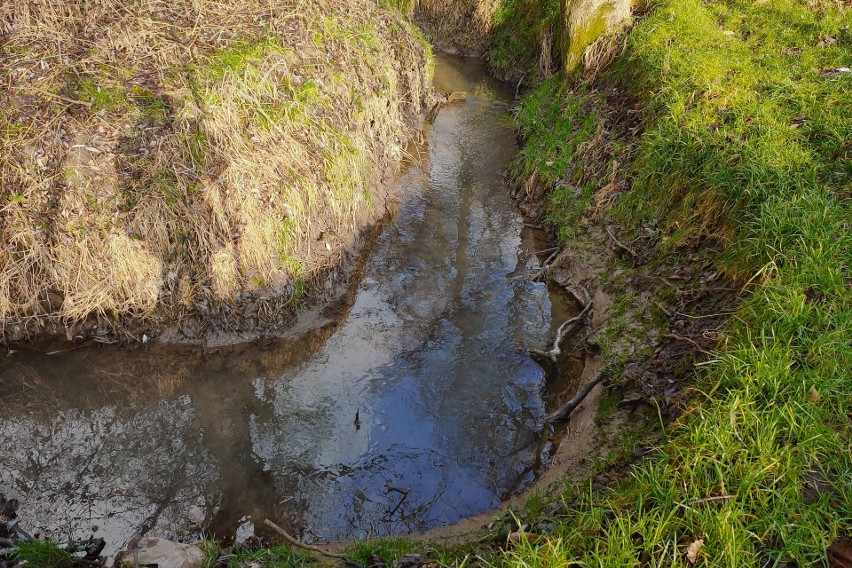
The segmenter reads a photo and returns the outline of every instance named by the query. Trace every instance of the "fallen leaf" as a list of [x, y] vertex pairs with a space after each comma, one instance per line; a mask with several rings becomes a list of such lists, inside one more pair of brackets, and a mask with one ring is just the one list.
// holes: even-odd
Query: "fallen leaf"
[[812, 386], [808, 394], [808, 400], [813, 403], [817, 403], [821, 401], [821, 396], [818, 390], [813, 386]]
[[845, 539], [836, 539], [828, 549], [828, 557], [830, 568], [852, 568], [852, 541]]
[[691, 543], [687, 549], [686, 554], [687, 560], [693, 565], [696, 563], [698, 554], [704, 543], [704, 538], [698, 539]]
[[531, 540], [536, 538], [540, 535], [530, 532], [519, 531], [511, 533], [508, 538], [509, 541], [515, 543], [521, 542], [523, 540]]

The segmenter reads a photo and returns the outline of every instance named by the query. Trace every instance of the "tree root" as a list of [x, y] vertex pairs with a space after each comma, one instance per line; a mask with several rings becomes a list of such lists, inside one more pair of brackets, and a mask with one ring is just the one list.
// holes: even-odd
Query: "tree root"
[[555, 364], [562, 353], [561, 346], [565, 339], [577, 331], [581, 325], [584, 325], [587, 318], [591, 312], [593, 307], [593, 301], [590, 299], [583, 309], [580, 314], [566, 321], [558, 328], [556, 337], [554, 341], [553, 346], [549, 351], [531, 350], [529, 352], [532, 357], [537, 360], [549, 360]]
[[296, 547], [323, 555], [330, 558], [341, 559], [348, 562], [349, 560], [345, 555], [325, 550], [317, 546], [304, 543], [288, 534], [284, 529], [268, 519], [265, 519], [264, 524], [272, 528], [290, 544]]
[[634, 260], [638, 259], [638, 255], [629, 246], [625, 245], [618, 240], [610, 230], [609, 227], [605, 226], [605, 229], [610, 238], [618, 249], [622, 250], [628, 253]]
[[594, 378], [590, 381], [569, 401], [559, 409], [547, 416], [545, 425], [555, 422], [565, 421], [570, 415], [584, 400], [595, 386], [608, 377], [608, 369], [605, 369], [596, 374]]
[[662, 336], [665, 339], [670, 339], [674, 340], [688, 343], [692, 345], [696, 352], [704, 355], [712, 357], [712, 353], [703, 349], [696, 341], [688, 337], [679, 335], [674, 333], [668, 333]]
[[561, 250], [557, 249], [542, 263], [540, 270], [536, 272], [530, 280], [534, 282], [540, 281], [546, 275], [550, 268], [552, 263], [558, 255]]

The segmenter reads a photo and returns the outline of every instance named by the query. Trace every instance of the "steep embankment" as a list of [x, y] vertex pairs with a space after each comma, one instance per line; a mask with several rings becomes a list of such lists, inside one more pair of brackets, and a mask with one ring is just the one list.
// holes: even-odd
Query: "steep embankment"
[[[597, 414], [601, 417], [651, 403], [665, 417], [655, 438], [628, 439], [586, 484], [570, 484], [554, 499], [531, 499], [526, 510], [509, 512], [496, 525], [495, 545], [465, 545], [439, 553], [441, 560], [515, 566], [608, 566], [657, 565], [758, 566], [849, 565], [852, 501], [849, 405], [852, 375], [852, 233], [850, 224], [852, 80], [852, 10], [836, 2], [659, 0], [635, 9], [633, 28], [595, 41], [571, 74], [542, 82], [526, 95], [515, 116], [524, 144], [513, 169], [521, 199], [550, 226], [565, 247], [549, 273], [570, 287], [605, 290], [614, 301], [577, 346], [598, 353], [600, 367], [608, 368], [610, 393], [631, 392], [630, 398], [605, 398]], [[505, 61], [525, 62], [525, 77], [533, 81], [549, 76], [541, 55], [554, 54], [551, 70], [562, 67], [568, 54], [532, 39], [560, 35], [557, 2], [506, 0], [494, 12], [513, 11], [504, 25], [537, 33], [503, 38], [494, 24], [487, 56], [498, 70]], [[373, 548], [387, 552], [407, 547], [393, 543]], [[518, 530], [507, 546], [504, 535]]]
[[[662, 0], [643, 8], [631, 30], [598, 41], [585, 53], [584, 65], [569, 77], [548, 80], [526, 95], [516, 117], [525, 144], [513, 170], [519, 184], [566, 247], [552, 274], [571, 273], [580, 264], [602, 265], [598, 277], [577, 284], [608, 287], [616, 297], [606, 325], [589, 333], [611, 375], [610, 389], [639, 389], [677, 418], [646, 451], [615, 456], [591, 484], [570, 486], [552, 506], [538, 499], [518, 519], [534, 534], [502, 554], [476, 548], [491, 563], [518, 566], [569, 565], [823, 565], [846, 545], [831, 543], [850, 534], [852, 502], [849, 401], [852, 380], [852, 262], [850, 141], [852, 136], [851, 10], [834, 2]], [[664, 375], [673, 343], [702, 362], [696, 370], [680, 364]], [[685, 381], [691, 396], [669, 400], [665, 382]], [[602, 247], [615, 249], [621, 258], [602, 263], [589, 255]], [[716, 307], [734, 301], [733, 313]]]
[[344, 277], [324, 270], [337, 265], [364, 226], [382, 214], [385, 191], [378, 185], [382, 174], [397, 163], [428, 88], [428, 47], [405, 19], [370, 0], [277, 2], [174, 1], [170, 2], [29, 2], [13, 0], [0, 5], [3, 86], [0, 94], [0, 332], [6, 340], [45, 332], [100, 334], [141, 322], [147, 329], [193, 317], [209, 326], [230, 329], [281, 324], [320, 276], [327, 287]]

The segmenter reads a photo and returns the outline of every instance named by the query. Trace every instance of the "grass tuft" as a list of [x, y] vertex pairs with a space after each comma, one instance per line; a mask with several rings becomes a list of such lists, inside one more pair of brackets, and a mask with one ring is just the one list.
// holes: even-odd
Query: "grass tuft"
[[17, 556], [18, 559], [35, 568], [70, 568], [73, 564], [73, 558], [66, 551], [61, 549], [52, 541], [35, 539], [19, 542]]

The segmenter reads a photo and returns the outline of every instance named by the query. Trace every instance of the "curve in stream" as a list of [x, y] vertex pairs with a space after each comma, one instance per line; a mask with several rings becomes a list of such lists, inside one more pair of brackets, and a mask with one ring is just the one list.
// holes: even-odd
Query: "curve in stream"
[[446, 106], [424, 133], [425, 145], [401, 178], [399, 211], [376, 240], [352, 306], [340, 325], [273, 348], [245, 347], [212, 358], [181, 347], [157, 345], [134, 351], [92, 347], [49, 356], [26, 350], [8, 357], [0, 370], [0, 490], [21, 500], [24, 523], [58, 537], [104, 536], [112, 553], [138, 534], [151, 533], [173, 538], [192, 537], [202, 531], [231, 536], [239, 523], [274, 518], [307, 540], [338, 540], [427, 529], [494, 508], [504, 497], [529, 482], [544, 411], [544, 374], [522, 348], [544, 345], [554, 321], [563, 321], [567, 309], [561, 296], [516, 275], [536, 268], [535, 250], [545, 247], [513, 207], [502, 173], [516, 148], [507, 106], [511, 93], [487, 76], [479, 62], [439, 57], [435, 83], [441, 91], [467, 91], [467, 102]]

